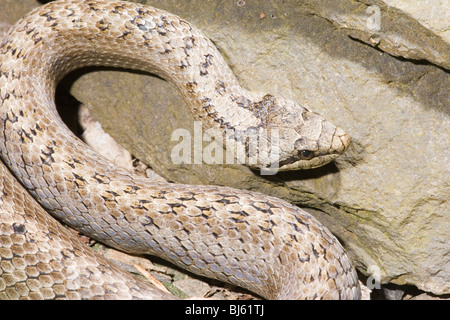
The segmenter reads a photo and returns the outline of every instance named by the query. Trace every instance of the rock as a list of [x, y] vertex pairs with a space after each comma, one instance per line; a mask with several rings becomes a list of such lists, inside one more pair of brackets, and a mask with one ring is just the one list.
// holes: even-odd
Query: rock
[[327, 1], [326, 5], [321, 2], [310, 0], [308, 4], [312, 12], [330, 21], [340, 29], [344, 30], [350, 36], [392, 55], [408, 59], [420, 61], [425, 60], [447, 69], [450, 69], [450, 34], [448, 18], [444, 13], [449, 10], [448, 1], [432, 0], [413, 0], [409, 1], [395, 0], [355, 1], [351, 2], [335, 1]]
[[196, 279], [188, 278], [189, 279], [185, 279], [179, 280], [174, 282], [174, 285], [190, 297], [200, 298], [198, 299], [204, 298], [211, 289], [211, 287], [204, 282], [200, 281]]
[[431, 295], [426, 293], [422, 293], [422, 294], [412, 297], [407, 297], [409, 298], [404, 300], [450, 300], [450, 298], [447, 294], [447, 296], [439, 296]]
[[383, 286], [382, 289], [381, 289], [386, 300], [402, 300], [403, 296], [405, 295], [405, 291], [403, 290], [402, 286], [394, 285], [388, 285], [390, 284]]
[[[411, 284], [425, 291], [438, 295], [450, 293], [450, 220], [449, 216], [450, 180], [450, 115], [449, 40], [448, 22], [445, 18], [444, 1], [319, 1], [241, 1], [239, 7], [236, 1], [154, 1], [147, 3], [172, 12], [190, 21], [206, 33], [218, 47], [244, 86], [252, 90], [279, 93], [310, 107], [347, 131], [352, 137], [351, 149], [333, 164], [309, 171], [284, 173], [273, 176], [261, 176], [245, 167], [237, 165], [174, 165], [170, 159], [171, 151], [178, 141], [171, 141], [171, 133], [178, 128], [193, 130], [193, 121], [180, 96], [170, 85], [158, 78], [143, 74], [108, 70], [84, 73], [75, 81], [71, 92], [80, 101], [93, 106], [92, 112], [106, 131], [136, 156], [170, 181], [199, 184], [216, 184], [255, 190], [279, 197], [307, 208], [341, 240], [359, 271], [382, 283]], [[0, 15], [0, 21], [12, 22], [11, 14]], [[2, 12], [13, 2], [0, 0]], [[381, 24], [377, 25], [379, 11]]]

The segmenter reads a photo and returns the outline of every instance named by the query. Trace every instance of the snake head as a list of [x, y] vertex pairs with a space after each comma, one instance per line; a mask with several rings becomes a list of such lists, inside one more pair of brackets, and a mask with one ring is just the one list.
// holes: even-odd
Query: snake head
[[276, 170], [281, 171], [316, 168], [332, 161], [344, 152], [348, 147], [350, 143], [350, 137], [341, 128], [336, 126], [318, 114], [303, 107], [294, 101], [280, 97], [276, 97], [272, 95], [265, 95], [262, 99], [265, 103], [264, 121], [267, 132], [267, 145], [270, 146], [268, 151], [269, 157], [259, 157], [260, 168], [276, 168]]

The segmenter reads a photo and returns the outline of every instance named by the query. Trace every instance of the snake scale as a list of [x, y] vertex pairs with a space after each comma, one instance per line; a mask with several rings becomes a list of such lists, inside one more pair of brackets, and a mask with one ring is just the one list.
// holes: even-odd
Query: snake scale
[[[279, 138], [278, 170], [313, 168], [325, 164], [345, 152], [350, 140], [343, 130], [293, 101], [275, 95], [251, 92], [241, 87], [229, 67], [213, 44], [198, 29], [179, 17], [158, 9], [129, 2], [98, 0], [53, 1], [32, 11], [11, 28], [0, 44], [0, 149], [2, 160], [0, 170], [0, 299], [164, 299], [170, 296], [118, 269], [68, 233], [53, 217], [83, 233], [108, 245], [130, 253], [156, 255], [194, 273], [240, 286], [268, 299], [359, 299], [360, 291], [355, 271], [339, 241], [310, 214], [285, 201], [258, 193], [217, 186], [186, 185], [156, 182], [131, 174], [104, 159], [83, 143], [66, 127], [57, 113], [54, 100], [56, 84], [70, 71], [86, 66], [106, 66], [140, 70], [157, 74], [173, 84], [180, 92], [195, 116], [205, 127], [231, 131], [230, 138], [250, 153], [245, 137], [257, 134], [264, 130], [277, 130]], [[270, 166], [274, 160], [265, 153], [259, 157], [257, 168]]]

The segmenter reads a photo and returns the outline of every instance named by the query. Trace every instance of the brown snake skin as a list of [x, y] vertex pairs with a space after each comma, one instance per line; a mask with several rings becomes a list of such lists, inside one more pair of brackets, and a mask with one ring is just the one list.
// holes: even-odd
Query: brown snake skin
[[[54, 217], [81, 232], [108, 245], [130, 253], [156, 255], [192, 272], [243, 287], [267, 299], [359, 299], [360, 291], [355, 271], [342, 247], [334, 236], [310, 214], [282, 200], [253, 192], [215, 186], [191, 186], [156, 182], [133, 175], [102, 158], [74, 136], [63, 123], [56, 111], [54, 97], [56, 83], [69, 72], [84, 66], [99, 65], [137, 69], [158, 74], [176, 86], [195, 115], [207, 127], [234, 132], [229, 139], [243, 146], [249, 157], [252, 153], [244, 137], [266, 130], [279, 130], [279, 170], [312, 168], [325, 164], [344, 152], [350, 139], [343, 131], [318, 115], [292, 101], [275, 95], [250, 92], [240, 87], [234, 75], [213, 44], [197, 29], [179, 17], [155, 8], [119, 1], [68, 0], [52, 2], [33, 11], [17, 23], [0, 43], [0, 150], [2, 159], [8, 168], [0, 166], [0, 299], [92, 299], [96, 298], [137, 299], [163, 299], [169, 296], [119, 270], [69, 234], [40, 207], [37, 202]], [[259, 157], [257, 167], [269, 167], [274, 160], [265, 154]]]

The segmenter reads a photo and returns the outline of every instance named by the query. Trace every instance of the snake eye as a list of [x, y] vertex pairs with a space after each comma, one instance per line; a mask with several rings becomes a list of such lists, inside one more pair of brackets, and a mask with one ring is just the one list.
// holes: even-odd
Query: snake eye
[[300, 151], [299, 152], [299, 157], [303, 160], [309, 160], [313, 158], [314, 156], [314, 152], [309, 150], [302, 150]]

